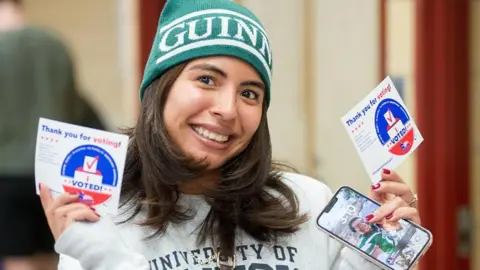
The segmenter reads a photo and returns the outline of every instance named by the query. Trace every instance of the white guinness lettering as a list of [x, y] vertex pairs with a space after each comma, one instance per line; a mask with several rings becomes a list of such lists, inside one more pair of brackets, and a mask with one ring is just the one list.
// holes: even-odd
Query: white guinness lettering
[[269, 59], [269, 63], [271, 66], [271, 51], [269, 46], [268, 41], [265, 36], [262, 35], [262, 47], [260, 48], [260, 52], [266, 57]]
[[[158, 47], [163, 54], [157, 59], [157, 63], [164, 61], [181, 53], [194, 49], [217, 44], [222, 45], [231, 46], [243, 49], [256, 56], [264, 66], [268, 73], [268, 80], [270, 80], [271, 50], [264, 30], [257, 22], [241, 14], [232, 11], [224, 10], [210, 10], [200, 13], [192, 13], [184, 16], [161, 28], [158, 34], [161, 35]], [[199, 17], [209, 13], [213, 16], [199, 18]]]
[[228, 17], [221, 16], [219, 17], [221, 20], [221, 31], [218, 37], [231, 37], [229, 33], [228, 32], [228, 27], [230, 18]]
[[159, 49], [162, 51], [168, 51], [173, 49], [179, 46], [184, 44], [185, 36], [186, 31], [180, 32], [180, 33], [176, 35], [177, 39], [177, 41], [174, 45], [168, 46], [166, 43], [166, 41], [172, 31], [178, 28], [183, 29], [184, 29], [186, 23], [182, 23], [177, 25], [166, 31], [164, 35], [163, 35], [159, 45]]
[[[237, 30], [235, 35], [233, 38], [244, 41], [254, 47], [262, 53], [266, 59], [270, 59], [270, 48], [266, 36], [253, 25], [249, 25], [244, 21], [240, 19], [226, 17], [222, 16], [223, 17], [210, 17], [194, 20], [186, 23], [184, 22], [178, 24], [165, 31], [162, 37], [159, 45], [159, 49], [164, 52], [167, 52], [176, 48], [186, 43], [185, 36], [188, 30], [188, 40], [194, 41], [208, 38], [212, 36], [213, 32], [213, 26], [214, 20], [218, 20], [220, 27], [220, 33], [215, 36], [218, 37], [231, 37], [230, 33], [234, 32], [235, 28]], [[171, 41], [172, 35], [176, 37], [176, 41], [172, 44], [167, 44], [167, 40]], [[261, 48], [258, 47], [258, 32], [260, 32], [261, 38]], [[199, 29], [205, 29], [205, 33], [199, 33]], [[185, 30], [180, 32], [174, 31], [178, 29]], [[245, 36], [249, 38], [245, 41]]]
[[188, 23], [187, 24], [189, 29], [189, 33], [188, 38], [191, 40], [196, 40], [203, 39], [209, 37], [212, 33], [212, 19], [213, 21], [214, 17], [208, 17], [206, 18], [205, 19], [207, 24], [206, 28], [206, 32], [204, 33], [200, 36], [196, 33], [197, 26], [197, 22], [200, 20], [195, 20]]
[[253, 28], [253, 31], [250, 30], [250, 29], [245, 22], [237, 19], [234, 20], [237, 22], [237, 33], [235, 36], [235, 38], [242, 40], [244, 40], [243, 35], [243, 31], [245, 31], [246, 32], [250, 39], [251, 44], [253, 44], [253, 46], [256, 46], [257, 42], [257, 31], [258, 31], [255, 27], [251, 27]]

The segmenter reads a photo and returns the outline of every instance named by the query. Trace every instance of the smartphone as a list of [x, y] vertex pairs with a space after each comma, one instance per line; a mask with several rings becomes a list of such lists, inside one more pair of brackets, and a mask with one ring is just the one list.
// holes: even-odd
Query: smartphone
[[379, 267], [384, 269], [401, 270], [410, 270], [415, 266], [428, 249], [432, 243], [432, 234], [426, 229], [408, 220], [401, 219], [397, 222], [390, 222], [386, 221], [380, 224], [371, 224], [367, 223], [365, 217], [380, 207], [380, 204], [370, 199], [359, 192], [347, 186], [342, 186], [335, 194], [331, 200], [319, 215], [316, 222], [318, 228], [326, 232], [333, 238], [358, 252], [365, 258]]

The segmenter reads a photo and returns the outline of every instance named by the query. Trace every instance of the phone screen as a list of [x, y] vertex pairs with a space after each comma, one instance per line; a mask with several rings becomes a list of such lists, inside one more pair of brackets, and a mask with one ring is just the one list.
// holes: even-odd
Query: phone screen
[[351, 188], [346, 187], [342, 187], [319, 216], [317, 220], [317, 225], [339, 238], [354, 248], [369, 256], [389, 269], [400, 270], [410, 269], [424, 249], [428, 247], [430, 240], [430, 235], [426, 230], [415, 224], [404, 220], [400, 220], [394, 223], [387, 221], [381, 224], [371, 224], [367, 223], [365, 217], [377, 209], [379, 205]]

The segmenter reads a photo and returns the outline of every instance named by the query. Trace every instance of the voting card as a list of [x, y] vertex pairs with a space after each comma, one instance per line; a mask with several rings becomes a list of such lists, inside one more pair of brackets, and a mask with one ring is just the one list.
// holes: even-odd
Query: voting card
[[97, 130], [47, 119], [40, 118], [38, 127], [35, 158], [35, 173], [37, 194], [39, 194], [39, 183], [45, 184], [49, 187], [54, 198], [66, 192], [79, 194], [79, 201], [95, 208], [98, 213], [111, 214], [115, 215], [117, 212], [128, 144], [128, 136], [120, 134]]
[[394, 85], [390, 77], [386, 77], [373, 91], [342, 118], [340, 118], [349, 135], [374, 185], [381, 180], [381, 172], [383, 168], [394, 169], [400, 165], [405, 159], [411, 155], [414, 151], [422, 142], [423, 138], [414, 121]]

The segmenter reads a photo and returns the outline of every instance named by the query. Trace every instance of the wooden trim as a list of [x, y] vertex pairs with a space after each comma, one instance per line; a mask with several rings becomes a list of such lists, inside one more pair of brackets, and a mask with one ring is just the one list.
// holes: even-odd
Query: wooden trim
[[156, 33], [158, 25], [159, 18], [162, 10], [166, 1], [167, 0], [140, 0], [139, 3], [139, 37], [140, 41], [139, 50], [140, 57], [139, 58], [139, 71], [140, 77], [142, 80], [145, 66], [147, 62]]
[[141, 55], [140, 59], [141, 63], [140, 62], [142, 77], [143, 75], [143, 70], [148, 59], [150, 52], [155, 36], [158, 25], [159, 18], [164, 5], [166, 1], [164, 0], [141, 0], [140, 3], [140, 35], [141, 45], [140, 49]]
[[426, 141], [418, 149], [417, 169], [418, 191], [420, 202], [419, 208], [422, 216], [422, 222], [425, 227], [431, 230], [434, 236], [434, 244], [420, 263], [422, 269], [448, 270], [453, 269], [470, 270], [470, 258], [457, 255], [458, 235], [457, 214], [461, 207], [470, 207], [469, 192], [470, 179], [469, 126], [470, 122], [469, 103], [469, 67], [468, 60], [469, 54], [468, 37], [469, 27], [468, 0], [416, 0], [416, 77], [417, 123]]

